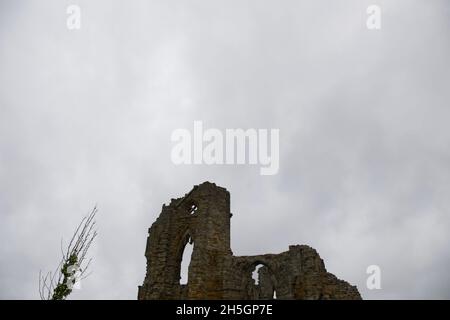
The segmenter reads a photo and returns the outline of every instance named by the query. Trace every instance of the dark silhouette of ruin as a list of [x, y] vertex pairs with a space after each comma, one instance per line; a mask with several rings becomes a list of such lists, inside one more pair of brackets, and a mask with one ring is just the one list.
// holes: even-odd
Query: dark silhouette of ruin
[[[233, 256], [230, 246], [230, 194], [226, 189], [208, 182], [195, 187], [182, 198], [172, 200], [168, 206], [163, 205], [161, 214], [150, 228], [145, 254], [147, 261], [147, 271], [143, 285], [138, 288], [138, 299], [271, 299], [275, 297], [279, 299], [362, 299], [357, 288], [327, 272], [323, 261], [314, 249], [305, 245], [290, 245], [288, 251], [277, 254], [268, 254], [252, 256]], [[194, 246], [188, 271], [188, 284], [180, 285], [180, 271], [183, 252], [187, 242], [193, 242]], [[252, 273], [257, 265], [262, 265], [258, 271], [259, 275], [258, 284], [252, 277]]]

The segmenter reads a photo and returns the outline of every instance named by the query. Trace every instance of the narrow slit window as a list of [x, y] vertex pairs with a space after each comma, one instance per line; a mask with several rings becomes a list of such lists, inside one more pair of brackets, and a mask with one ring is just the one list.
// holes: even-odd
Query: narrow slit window
[[188, 284], [188, 280], [189, 266], [190, 264], [193, 251], [194, 245], [191, 239], [190, 238], [188, 242], [185, 246], [183, 251], [181, 264], [180, 269], [180, 285], [184, 285]]

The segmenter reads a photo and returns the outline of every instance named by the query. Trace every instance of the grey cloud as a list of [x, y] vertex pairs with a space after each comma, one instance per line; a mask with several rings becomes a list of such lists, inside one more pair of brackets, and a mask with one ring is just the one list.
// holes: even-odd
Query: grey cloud
[[[232, 247], [235, 255], [286, 251], [288, 244], [303, 243], [316, 247], [331, 272], [357, 285], [365, 298], [450, 298], [448, 239], [450, 192], [448, 108], [450, 75], [449, 4], [445, 1], [378, 1], [382, 9], [382, 29], [373, 33], [365, 28], [365, 8], [374, 1], [217, 1], [196, 0], [186, 3], [179, 1], [135, 1], [125, 4], [120, 1], [77, 1], [82, 10], [82, 30], [70, 32], [65, 27], [67, 1], [20, 2], [4, 1], [0, 6], [0, 223], [0, 298], [37, 298], [37, 276], [40, 269], [52, 268], [58, 260], [60, 236], [68, 237], [82, 215], [98, 202], [100, 234], [93, 251], [93, 273], [72, 298], [100, 299], [105, 298], [134, 299], [144, 276], [146, 231], [159, 213], [162, 204], [189, 191], [192, 186], [208, 179], [229, 189], [232, 196]], [[171, 131], [178, 128], [192, 129], [193, 120], [202, 120], [208, 128], [280, 128], [280, 170], [277, 176], [263, 177], [255, 166], [175, 166], [170, 162]], [[369, 291], [365, 286], [367, 265], [376, 264], [382, 268], [382, 290]]]

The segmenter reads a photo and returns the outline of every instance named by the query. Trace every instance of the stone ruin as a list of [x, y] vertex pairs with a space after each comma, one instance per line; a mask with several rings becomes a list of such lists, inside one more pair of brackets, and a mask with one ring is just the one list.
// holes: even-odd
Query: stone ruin
[[[267, 254], [251, 256], [234, 256], [230, 246], [230, 193], [224, 188], [217, 186], [213, 183], [206, 182], [195, 187], [182, 198], [172, 199], [168, 206], [163, 205], [161, 214], [149, 229], [145, 255], [148, 263], [144, 283], [138, 290], [138, 299], [257, 299], [339, 299], [362, 299], [357, 288], [327, 272], [323, 261], [314, 248], [304, 245], [290, 245], [288, 251], [277, 254]], [[188, 271], [188, 283], [184, 285], [180, 284], [180, 269], [184, 248], [189, 241], [194, 244]], [[258, 283], [251, 277], [257, 265], [258, 267]]]

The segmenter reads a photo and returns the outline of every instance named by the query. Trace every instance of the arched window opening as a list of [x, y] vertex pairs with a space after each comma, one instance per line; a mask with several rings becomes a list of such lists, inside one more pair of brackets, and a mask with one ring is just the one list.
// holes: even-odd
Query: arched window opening
[[259, 285], [259, 269], [265, 266], [262, 264], [258, 264], [257, 266], [256, 264], [254, 271], [252, 273], [252, 279], [254, 280], [254, 284], [257, 285]]
[[275, 277], [272, 270], [264, 263], [257, 263], [252, 266], [250, 270], [252, 270], [249, 277], [249, 273], [246, 273], [246, 280], [243, 281], [246, 283], [245, 292], [247, 292], [247, 298], [256, 300], [261, 299], [268, 300], [273, 299], [277, 299], [276, 286], [277, 286]]
[[189, 238], [189, 240], [186, 244], [183, 251], [180, 270], [180, 284], [185, 286], [188, 282], [189, 265], [190, 265], [192, 255], [194, 246], [193, 242], [191, 238]]

